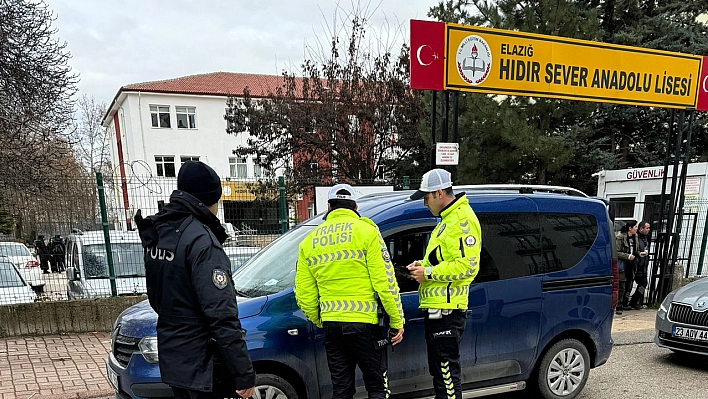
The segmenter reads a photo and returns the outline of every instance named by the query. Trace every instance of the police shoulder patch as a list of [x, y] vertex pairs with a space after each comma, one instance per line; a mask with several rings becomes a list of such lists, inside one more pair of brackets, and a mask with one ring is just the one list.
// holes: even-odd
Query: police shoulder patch
[[227, 285], [228, 279], [227, 275], [225, 271], [220, 269], [214, 269], [212, 275], [212, 279], [215, 286], [219, 289], [224, 289]]
[[476, 240], [474, 236], [470, 235], [468, 235], [464, 240], [466, 246], [471, 247], [475, 245], [476, 244]]
[[382, 253], [382, 257], [384, 261], [388, 263], [389, 262], [391, 261], [391, 258], [389, 253], [387, 249], [385, 248], [384, 247], [381, 251]]

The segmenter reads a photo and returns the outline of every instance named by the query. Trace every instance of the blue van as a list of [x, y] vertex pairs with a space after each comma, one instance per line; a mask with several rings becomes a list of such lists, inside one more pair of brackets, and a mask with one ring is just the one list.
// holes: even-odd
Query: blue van
[[[545, 398], [574, 398], [582, 391], [591, 369], [606, 363], [612, 348], [611, 328], [617, 297], [617, 267], [613, 228], [605, 201], [589, 198], [574, 189], [540, 186], [468, 186], [454, 189], [464, 191], [481, 224], [483, 234], [480, 271], [470, 288], [466, 330], [461, 345], [462, 378], [466, 395], [482, 396], [528, 389], [536, 390]], [[293, 291], [298, 245], [302, 238], [323, 220], [321, 214], [298, 225], [263, 249], [234, 274], [240, 316], [257, 377], [257, 398], [310, 399], [331, 397], [332, 388], [323, 344], [324, 332], [307, 321], [296, 304]], [[168, 397], [172, 392], [160, 379], [156, 341], [156, 316], [146, 300], [124, 311], [115, 322], [106, 373], [119, 398]], [[422, 257], [429, 235], [438, 221], [420, 201], [407, 201], [410, 191], [367, 195], [359, 200], [359, 212], [378, 224], [395, 266], [403, 266]], [[423, 314], [418, 308], [417, 282], [397, 275], [406, 319], [404, 340], [389, 357], [389, 385], [395, 397], [428, 397], [433, 395], [432, 379], [428, 373], [423, 328]], [[357, 384], [358, 396], [366, 395], [360, 375]]]

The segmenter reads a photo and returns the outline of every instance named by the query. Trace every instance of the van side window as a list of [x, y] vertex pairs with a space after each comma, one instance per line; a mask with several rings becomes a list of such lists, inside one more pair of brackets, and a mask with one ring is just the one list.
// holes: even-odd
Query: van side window
[[425, 227], [396, 233], [384, 239], [392, 259], [392, 262], [396, 270], [396, 277], [399, 287], [401, 293], [417, 291], [419, 284], [414, 280], [408, 278], [405, 267], [413, 261], [423, 259], [428, 240], [432, 231], [433, 227]]
[[480, 257], [480, 269], [474, 281], [476, 283], [508, 279], [527, 276], [540, 273], [544, 263], [539, 223], [537, 214], [529, 213], [477, 213], [482, 232], [482, 245]]
[[568, 269], [576, 265], [586, 254], [596, 239], [598, 228], [596, 219], [593, 215], [575, 214], [540, 214], [540, 221], [543, 243], [544, 257], [547, 261], [544, 268], [544, 273]]

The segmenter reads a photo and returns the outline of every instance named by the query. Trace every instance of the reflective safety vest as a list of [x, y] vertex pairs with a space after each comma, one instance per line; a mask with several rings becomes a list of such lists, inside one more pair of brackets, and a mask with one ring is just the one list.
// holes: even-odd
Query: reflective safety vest
[[326, 215], [326, 220], [307, 235], [300, 244], [295, 281], [295, 294], [298, 305], [310, 321], [321, 327], [323, 321], [358, 322], [378, 324], [377, 311], [379, 306], [373, 293], [377, 292], [382, 305], [390, 320], [390, 328], [402, 328], [404, 319], [399, 290], [390, 256], [376, 224], [367, 218], [359, 216], [355, 211], [340, 208], [331, 211]]
[[464, 193], [460, 193], [452, 203], [442, 210], [440, 214], [442, 219], [433, 231], [427, 247], [424, 260], [419, 261], [425, 269], [426, 280], [419, 287], [420, 308], [445, 309], [467, 309], [468, 302], [469, 286], [479, 271], [479, 263], [482, 237], [479, 221], [470, 206]]

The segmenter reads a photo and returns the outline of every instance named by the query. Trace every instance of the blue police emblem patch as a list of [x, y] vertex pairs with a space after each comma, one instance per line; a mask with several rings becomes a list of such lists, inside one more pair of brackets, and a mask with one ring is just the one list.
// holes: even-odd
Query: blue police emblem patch
[[382, 257], [385, 262], [390, 262], [391, 260], [390, 254], [389, 253], [386, 248], [384, 248], [380, 251], [382, 252]]
[[228, 278], [225, 271], [220, 269], [214, 269], [213, 272], [212, 279], [215, 286], [219, 289], [224, 289], [227, 285], [227, 278]]
[[446, 225], [445, 224], [441, 224], [440, 228], [436, 236], [437, 237], [438, 237], [442, 234], [446, 227]]

